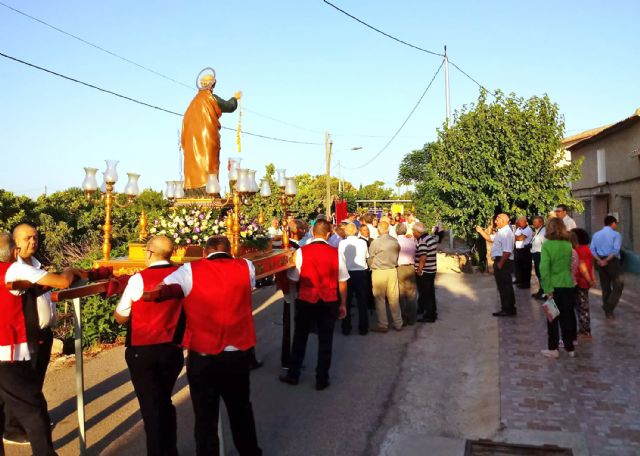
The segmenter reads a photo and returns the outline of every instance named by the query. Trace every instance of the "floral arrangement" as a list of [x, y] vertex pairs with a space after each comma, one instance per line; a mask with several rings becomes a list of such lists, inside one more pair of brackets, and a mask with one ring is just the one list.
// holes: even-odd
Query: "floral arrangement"
[[226, 231], [226, 226], [223, 220], [219, 218], [217, 214], [210, 210], [202, 210], [196, 207], [192, 207], [173, 210], [155, 220], [149, 231], [151, 235], [165, 235], [173, 239], [176, 246], [203, 245], [210, 236], [217, 235], [224, 235]]
[[[225, 220], [221, 216], [219, 212], [208, 209], [201, 209], [197, 207], [174, 209], [154, 221], [149, 231], [151, 235], [165, 235], [173, 239], [176, 246], [202, 246], [209, 237], [216, 235], [225, 235], [227, 231]], [[240, 225], [240, 237], [242, 244], [250, 248], [261, 249], [267, 248], [270, 238], [264, 230], [257, 222], [249, 220], [241, 216], [239, 221]]]
[[241, 216], [239, 221], [240, 225], [240, 237], [242, 244], [248, 247], [258, 249], [264, 249], [269, 245], [270, 238], [263, 228], [256, 221], [249, 221], [242, 216]]

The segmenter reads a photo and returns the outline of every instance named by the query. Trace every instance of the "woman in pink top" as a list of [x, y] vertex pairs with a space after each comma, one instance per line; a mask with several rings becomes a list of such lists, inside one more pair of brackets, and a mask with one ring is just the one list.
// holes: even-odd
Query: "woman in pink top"
[[416, 242], [413, 237], [409, 238], [406, 235], [407, 231], [407, 227], [405, 223], [398, 223], [396, 227], [397, 240], [400, 245], [400, 250], [397, 268], [402, 319], [405, 325], [412, 325], [416, 322], [417, 316], [417, 290], [415, 278], [415, 271], [414, 267], [415, 259]]
[[577, 304], [576, 309], [578, 324], [577, 332], [578, 340], [591, 340], [589, 297], [589, 288], [595, 287], [595, 277], [593, 263], [593, 257], [589, 247], [590, 241], [589, 234], [583, 229], [579, 228], [575, 228], [571, 230], [574, 249], [578, 256], [578, 267], [574, 274], [574, 279], [577, 285]]

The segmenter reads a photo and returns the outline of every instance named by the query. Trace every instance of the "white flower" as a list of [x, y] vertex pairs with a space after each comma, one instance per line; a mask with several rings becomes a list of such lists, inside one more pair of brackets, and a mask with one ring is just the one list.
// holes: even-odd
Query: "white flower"
[[149, 230], [151, 234], [155, 234], [157, 230], [155, 227], [153, 227]]

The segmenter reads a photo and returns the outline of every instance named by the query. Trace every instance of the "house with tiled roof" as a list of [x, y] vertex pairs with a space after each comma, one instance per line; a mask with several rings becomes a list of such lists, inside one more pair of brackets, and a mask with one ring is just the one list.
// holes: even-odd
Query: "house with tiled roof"
[[581, 179], [572, 185], [572, 195], [584, 203], [584, 213], [574, 215], [577, 224], [592, 234], [602, 227], [604, 217], [609, 214], [616, 216], [619, 221], [619, 227], [623, 240], [623, 248], [640, 252], [640, 108], [630, 116], [618, 122], [582, 133], [565, 139], [562, 145], [570, 152], [572, 161], [583, 159]]

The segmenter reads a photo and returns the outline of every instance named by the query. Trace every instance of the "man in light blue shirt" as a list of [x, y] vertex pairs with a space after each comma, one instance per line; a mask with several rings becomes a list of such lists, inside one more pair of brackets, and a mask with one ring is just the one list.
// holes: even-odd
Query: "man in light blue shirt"
[[602, 290], [603, 308], [608, 319], [614, 319], [613, 311], [617, 305], [623, 291], [624, 285], [620, 260], [621, 236], [616, 230], [618, 221], [615, 217], [609, 215], [604, 218], [604, 227], [599, 231], [594, 234], [591, 242], [590, 249], [597, 263]]

